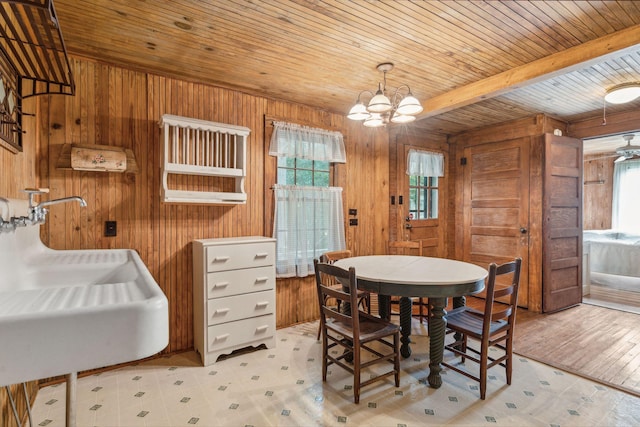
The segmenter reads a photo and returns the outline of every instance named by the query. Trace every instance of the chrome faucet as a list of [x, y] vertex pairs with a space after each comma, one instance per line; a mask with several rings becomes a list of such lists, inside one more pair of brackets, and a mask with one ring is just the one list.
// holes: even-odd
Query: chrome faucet
[[41, 202], [35, 205], [33, 203], [33, 194], [42, 194], [46, 191], [39, 190], [35, 191], [31, 190], [26, 190], [29, 194], [29, 221], [33, 224], [44, 223], [48, 212], [47, 206], [74, 201], [78, 201], [81, 207], [86, 207], [87, 205], [86, 201], [81, 197], [77, 196], [73, 196], [50, 200]]
[[42, 202], [37, 205], [38, 207], [42, 207], [56, 204], [68, 202], [73, 201], [77, 201], [79, 202], [81, 207], [86, 207], [87, 205], [86, 201], [81, 197], [79, 196], [72, 196], [68, 197], [57, 199]]
[[75, 201], [79, 202], [81, 207], [86, 207], [87, 203], [82, 197], [74, 196], [45, 201], [35, 204], [33, 200], [34, 195], [39, 195], [48, 193], [49, 189], [38, 189], [28, 188], [22, 191], [29, 194], [29, 199], [28, 216], [12, 216], [9, 220], [5, 220], [0, 216], [0, 233], [4, 231], [12, 232], [18, 227], [24, 227], [28, 225], [33, 225], [40, 224], [45, 222], [48, 211], [45, 206]]

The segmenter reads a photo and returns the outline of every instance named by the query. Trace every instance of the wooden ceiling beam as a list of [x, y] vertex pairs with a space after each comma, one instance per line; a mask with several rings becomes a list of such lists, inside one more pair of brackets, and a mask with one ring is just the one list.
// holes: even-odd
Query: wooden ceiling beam
[[631, 51], [638, 49], [640, 37], [640, 25], [636, 25], [562, 51], [489, 77], [452, 90], [424, 101], [424, 111], [418, 116], [417, 120], [428, 118], [462, 107], [495, 97], [519, 88], [558, 76], [570, 72], [586, 68], [592, 65], [623, 54], [627, 50]]

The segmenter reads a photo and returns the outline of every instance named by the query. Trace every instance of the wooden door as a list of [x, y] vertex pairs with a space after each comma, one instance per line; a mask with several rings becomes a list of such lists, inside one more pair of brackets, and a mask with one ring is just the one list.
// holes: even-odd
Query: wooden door
[[546, 134], [544, 144], [543, 199], [543, 238], [542, 242], [543, 262], [543, 312], [553, 312], [579, 304], [582, 299], [582, 173], [583, 167], [582, 140]]
[[462, 170], [463, 174], [463, 260], [486, 268], [492, 262], [499, 264], [510, 261], [517, 257], [523, 258], [520, 279], [519, 306], [528, 307], [528, 297], [529, 196], [529, 155], [528, 150], [530, 137], [511, 140], [468, 147], [464, 151]]
[[445, 176], [437, 178], [437, 209], [435, 218], [421, 219], [414, 213], [415, 207], [411, 208], [410, 181], [406, 173], [408, 153], [410, 149], [430, 151], [437, 151], [437, 150], [403, 144], [398, 144], [396, 160], [396, 177], [398, 200], [395, 218], [396, 240], [415, 241], [420, 241], [422, 245], [422, 256], [446, 257], [444, 241], [444, 229], [446, 222], [446, 203], [447, 191], [446, 180], [447, 170], [446, 165], [447, 153], [442, 153], [445, 157]]

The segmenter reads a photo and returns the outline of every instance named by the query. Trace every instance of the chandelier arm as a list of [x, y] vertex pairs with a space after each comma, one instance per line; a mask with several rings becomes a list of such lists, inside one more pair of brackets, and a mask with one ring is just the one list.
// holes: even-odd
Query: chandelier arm
[[367, 93], [371, 96], [371, 99], [374, 95], [374, 93], [372, 91], [368, 90], [362, 90], [358, 95], [356, 103], [360, 103], [361, 102], [361, 98], [362, 94]]
[[[411, 90], [408, 84], [403, 84], [394, 89], [394, 93], [392, 99], [392, 103], [394, 106], [396, 109], [400, 101], [407, 95], [411, 95]], [[400, 89], [406, 87], [408, 91], [406, 95], [400, 92]], [[401, 96], [401, 99], [397, 99], [398, 96]]]

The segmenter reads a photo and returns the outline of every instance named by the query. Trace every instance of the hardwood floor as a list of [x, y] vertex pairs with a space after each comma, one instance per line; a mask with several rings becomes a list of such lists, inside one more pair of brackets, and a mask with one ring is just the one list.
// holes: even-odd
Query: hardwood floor
[[519, 311], [516, 324], [514, 351], [518, 354], [617, 388], [640, 397], [640, 314], [617, 310], [584, 303], [574, 307], [551, 314], [536, 314], [525, 310]]

